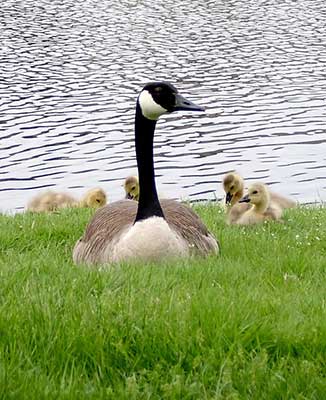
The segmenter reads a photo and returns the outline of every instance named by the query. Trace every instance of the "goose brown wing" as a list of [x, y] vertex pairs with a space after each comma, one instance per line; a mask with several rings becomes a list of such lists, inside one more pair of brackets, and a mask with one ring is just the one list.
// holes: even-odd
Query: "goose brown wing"
[[160, 202], [166, 219], [170, 227], [174, 230], [188, 242], [189, 246], [193, 248], [194, 253], [205, 254], [209, 252], [217, 252], [219, 248], [219, 245], [217, 241], [208, 230], [198, 215], [188, 206], [180, 202], [168, 199], [162, 199]]
[[[130, 200], [122, 200], [107, 205], [97, 210], [87, 227], [84, 235], [76, 244], [73, 253], [73, 258], [76, 263], [84, 262], [89, 264], [93, 264], [105, 262], [103, 258], [104, 253], [110, 245], [115, 243], [121, 236], [124, 231], [133, 224], [136, 216], [138, 203]], [[171, 228], [187, 241], [189, 247], [193, 249], [193, 253], [202, 254], [206, 254], [210, 252], [218, 252], [219, 246], [217, 241], [210, 233], [197, 214], [189, 207], [179, 202], [173, 200], [163, 199], [160, 202], [167, 222]]]
[[76, 263], [86, 262], [90, 264], [102, 262], [102, 256], [104, 252], [110, 244], [117, 240], [126, 229], [134, 223], [137, 210], [137, 202], [130, 200], [121, 200], [107, 205], [97, 210], [93, 217], [87, 226], [84, 235], [76, 244], [73, 253], [73, 258]]

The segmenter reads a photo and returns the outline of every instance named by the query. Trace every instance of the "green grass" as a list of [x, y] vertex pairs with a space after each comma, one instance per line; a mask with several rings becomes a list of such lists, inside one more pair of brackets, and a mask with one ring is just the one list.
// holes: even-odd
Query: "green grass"
[[302, 207], [285, 213], [285, 223], [270, 223], [253, 227], [226, 226], [222, 212], [215, 206], [196, 205], [196, 209], [220, 241], [222, 249], [220, 256], [156, 265], [125, 265], [112, 267], [105, 271], [74, 266], [71, 259], [72, 247], [82, 233], [91, 214], [90, 210], [64, 210], [59, 214], [46, 215], [24, 214], [0, 217], [0, 398], [7, 399], [281, 399], [326, 399], [326, 209]]

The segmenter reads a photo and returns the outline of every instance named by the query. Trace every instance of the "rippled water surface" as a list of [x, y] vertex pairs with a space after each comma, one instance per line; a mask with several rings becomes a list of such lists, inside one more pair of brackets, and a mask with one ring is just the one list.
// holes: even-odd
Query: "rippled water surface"
[[237, 169], [249, 180], [263, 180], [271, 184], [273, 188], [302, 202], [326, 201], [326, 6], [324, 0], [277, 0], [273, 1], [203, 0], [138, 0], [80, 0], [2, 0], [0, 11], [0, 142], [0, 211], [22, 209], [33, 195], [46, 188], [69, 190], [78, 197], [88, 188], [99, 185], [106, 190], [111, 201], [123, 197], [122, 183], [125, 176], [137, 173], [133, 137], [134, 104], [138, 91], [149, 80], [168, 80], [175, 84], [183, 95], [207, 108], [205, 113], [175, 113], [162, 118], [157, 125], [155, 160], [159, 194], [176, 198], [211, 199], [222, 197], [221, 180], [226, 171]]

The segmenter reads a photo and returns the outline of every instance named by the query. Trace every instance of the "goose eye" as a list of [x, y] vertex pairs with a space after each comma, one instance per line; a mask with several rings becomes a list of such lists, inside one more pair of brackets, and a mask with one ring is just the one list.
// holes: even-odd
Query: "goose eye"
[[251, 193], [253, 194], [257, 194], [259, 192], [256, 190]]
[[132, 191], [135, 190], [135, 186], [134, 185], [131, 189]]
[[98, 199], [96, 199], [96, 202], [100, 203], [100, 200]]
[[230, 188], [230, 190], [233, 190], [234, 189], [234, 185], [233, 184]]

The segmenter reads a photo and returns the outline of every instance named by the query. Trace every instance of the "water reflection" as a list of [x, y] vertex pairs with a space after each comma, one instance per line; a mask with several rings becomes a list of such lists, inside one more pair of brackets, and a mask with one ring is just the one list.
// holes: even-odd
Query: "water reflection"
[[326, 80], [326, 17], [324, 0], [276, 1], [184, 1], [174, 0], [142, 1], [88, 0], [81, 2], [69, 0], [26, 0], [22, 2], [3, 0], [1, 8], [0, 91], [1, 149], [0, 182], [1, 210], [22, 209], [29, 198], [41, 188], [70, 189], [79, 197], [89, 187], [101, 185], [108, 193], [111, 201], [123, 196], [121, 184], [125, 176], [136, 173], [133, 137], [134, 104], [138, 91], [148, 80], [170, 80], [189, 98], [206, 107], [206, 114], [173, 114], [160, 121], [157, 128], [155, 153], [159, 193], [176, 198], [213, 199], [222, 195], [220, 184], [223, 174], [235, 168], [250, 181], [261, 179], [273, 185], [273, 189], [304, 202], [326, 199], [326, 113], [325, 102]]

